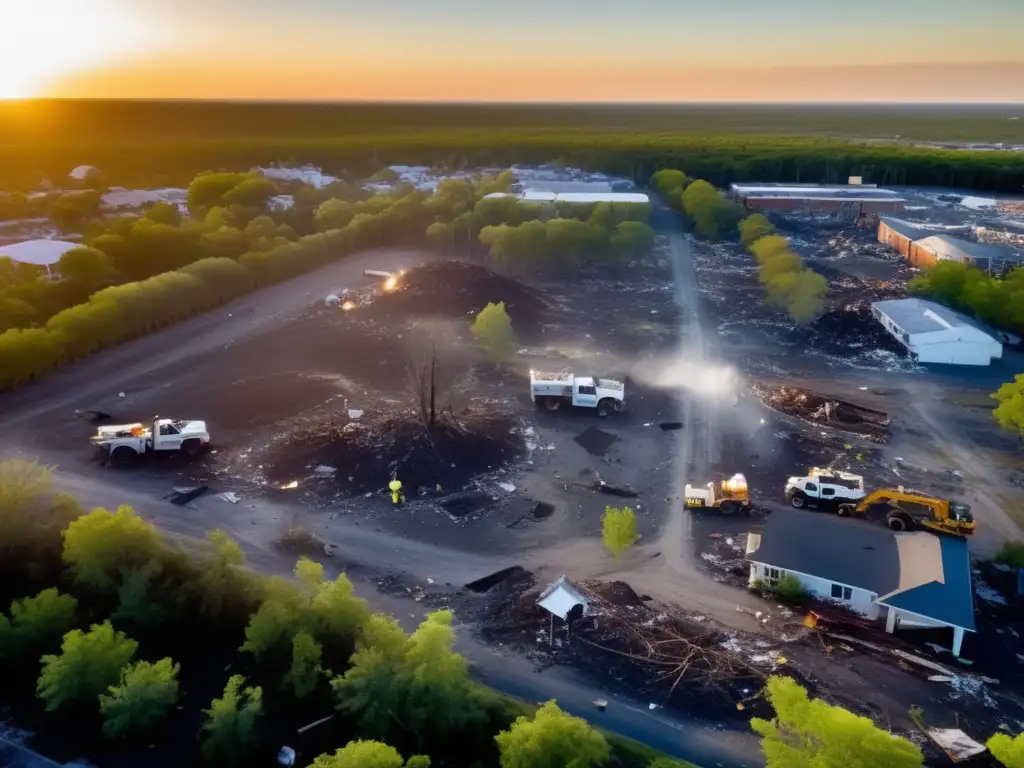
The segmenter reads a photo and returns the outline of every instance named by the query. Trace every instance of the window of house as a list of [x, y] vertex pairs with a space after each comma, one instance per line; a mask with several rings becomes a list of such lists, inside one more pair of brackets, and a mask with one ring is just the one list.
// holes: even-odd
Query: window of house
[[767, 582], [772, 585], [777, 584], [782, 577], [783, 573], [780, 569], [772, 567], [766, 567], [767, 577]]
[[852, 598], [852, 588], [837, 584], [832, 584], [831, 589], [831, 598], [844, 601], [850, 601]]

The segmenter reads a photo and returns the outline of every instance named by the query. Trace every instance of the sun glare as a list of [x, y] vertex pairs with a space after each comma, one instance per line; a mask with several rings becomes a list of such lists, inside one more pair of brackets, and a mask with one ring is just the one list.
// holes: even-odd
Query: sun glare
[[5, 39], [0, 48], [0, 99], [29, 98], [44, 95], [48, 86], [55, 80], [84, 68], [98, 65], [125, 52], [140, 40], [138, 25], [124, 9], [107, 0], [11, 0], [2, 13]]

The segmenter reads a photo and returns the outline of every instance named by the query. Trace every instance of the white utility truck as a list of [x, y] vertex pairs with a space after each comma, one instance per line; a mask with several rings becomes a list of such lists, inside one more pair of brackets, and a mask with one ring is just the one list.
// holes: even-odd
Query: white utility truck
[[92, 443], [105, 453], [115, 462], [121, 462], [149, 452], [161, 452], [180, 451], [190, 456], [196, 456], [211, 442], [205, 421], [187, 420], [156, 419], [150, 427], [141, 423], [100, 426], [91, 439]]
[[621, 410], [624, 404], [624, 384], [618, 381], [594, 376], [577, 376], [569, 372], [549, 373], [530, 370], [530, 394], [537, 407], [549, 411], [555, 411], [564, 405], [585, 408], [594, 408], [600, 417], [606, 417], [615, 411]]
[[839, 514], [845, 514], [845, 504], [857, 502], [866, 495], [863, 476], [842, 471], [812, 467], [806, 477], [790, 477], [786, 482], [785, 495], [793, 507], [800, 509], [813, 505], [835, 511]]

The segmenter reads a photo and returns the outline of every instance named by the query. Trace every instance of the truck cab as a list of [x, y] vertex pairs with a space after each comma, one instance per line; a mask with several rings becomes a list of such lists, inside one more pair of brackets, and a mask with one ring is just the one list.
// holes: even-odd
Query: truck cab
[[180, 451], [190, 456], [198, 454], [211, 441], [206, 422], [197, 420], [155, 419], [151, 428], [139, 423], [134, 423], [99, 427], [90, 441], [115, 461], [124, 461], [139, 455], [156, 451], [165, 452]]
[[621, 410], [624, 404], [624, 384], [616, 380], [595, 376], [577, 376], [567, 371], [552, 373], [530, 371], [530, 396], [539, 409], [556, 412], [562, 405], [570, 405], [574, 407], [594, 409], [600, 417], [605, 417], [616, 411]]

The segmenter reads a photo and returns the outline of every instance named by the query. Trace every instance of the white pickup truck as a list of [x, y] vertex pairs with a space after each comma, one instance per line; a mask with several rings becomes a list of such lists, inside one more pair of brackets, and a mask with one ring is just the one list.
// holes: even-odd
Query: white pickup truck
[[163, 452], [180, 451], [190, 456], [196, 456], [211, 442], [205, 421], [187, 420], [156, 419], [151, 427], [140, 423], [102, 426], [97, 428], [96, 434], [91, 438], [91, 442], [111, 458], [113, 462], [122, 462], [146, 453], [158, 451]]
[[866, 494], [863, 476], [843, 471], [815, 467], [810, 469], [806, 477], [788, 477], [785, 489], [786, 497], [794, 508], [802, 509], [810, 505], [844, 514], [845, 505], [862, 499]]
[[569, 372], [551, 373], [530, 371], [530, 395], [537, 407], [549, 411], [556, 411], [563, 405], [585, 408], [594, 408], [600, 417], [606, 417], [612, 413], [621, 410], [624, 404], [624, 384], [618, 381], [594, 376], [577, 376]]

